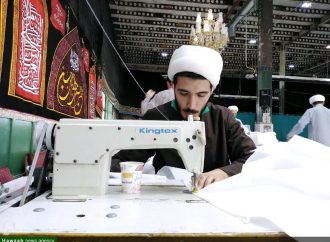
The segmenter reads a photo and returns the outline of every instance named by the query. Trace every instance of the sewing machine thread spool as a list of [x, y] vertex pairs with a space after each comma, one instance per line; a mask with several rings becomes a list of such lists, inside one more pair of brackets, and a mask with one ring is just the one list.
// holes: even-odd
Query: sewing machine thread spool
[[191, 113], [190, 115], [188, 115], [187, 121], [200, 121], [200, 117], [196, 116], [198, 117], [194, 117]]

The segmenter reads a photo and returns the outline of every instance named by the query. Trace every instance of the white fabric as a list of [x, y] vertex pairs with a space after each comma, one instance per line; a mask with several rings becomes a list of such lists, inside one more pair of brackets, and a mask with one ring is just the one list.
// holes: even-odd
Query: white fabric
[[[213, 183], [194, 194], [208, 201], [213, 205], [230, 214], [238, 216], [248, 223], [258, 224], [267, 226], [267, 221], [270, 226], [270, 221], [277, 226], [284, 232], [290, 236], [294, 237], [316, 237], [321, 236], [330, 237], [330, 232], [328, 222], [330, 215], [330, 192], [329, 188], [330, 180], [329, 172], [330, 166], [330, 148], [315, 142], [298, 136], [296, 136], [288, 142], [280, 142], [266, 145], [259, 147], [243, 166], [242, 172], [236, 175], [219, 182]], [[296, 241], [309, 241], [299, 238]]]
[[234, 105], [230, 106], [228, 106], [228, 109], [234, 111], [238, 112], [238, 107]]
[[174, 98], [174, 92], [173, 88], [169, 88], [169, 89], [164, 90], [157, 93], [152, 98], [146, 97], [141, 103], [141, 113], [144, 114], [148, 111], [146, 110], [152, 109], [158, 106], [173, 100]]
[[223, 61], [221, 55], [216, 51], [207, 47], [187, 45], [183, 45], [174, 51], [169, 64], [168, 73], [168, 77], [172, 82], [175, 75], [180, 72], [192, 72], [200, 75], [204, 77], [211, 82], [212, 86], [214, 91], [220, 80], [220, 76], [223, 68]]
[[330, 147], [330, 127], [329, 129], [330, 121], [330, 109], [326, 108], [321, 104], [319, 104], [314, 107], [306, 110], [302, 117], [300, 118], [298, 122], [287, 135], [288, 139], [295, 135], [299, 134], [302, 132], [306, 125], [308, 125], [308, 138], [315, 141]]
[[276, 133], [274, 132], [261, 132], [256, 131], [252, 132], [249, 132], [248, 135], [253, 141], [255, 143], [256, 147], [259, 147], [264, 145], [275, 144], [279, 142], [276, 137]]
[[325, 101], [325, 97], [322, 95], [319, 94], [315, 95], [311, 97], [310, 96], [309, 102], [312, 106], [314, 102], [321, 102], [319, 101], [323, 102]]

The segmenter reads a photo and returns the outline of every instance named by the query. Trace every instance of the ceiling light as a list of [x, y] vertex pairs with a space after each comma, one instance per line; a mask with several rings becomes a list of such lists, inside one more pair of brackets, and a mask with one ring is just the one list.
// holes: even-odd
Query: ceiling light
[[250, 39], [248, 43], [251, 44], [256, 44], [257, 40], [256, 42], [256, 39]]
[[163, 79], [167, 80], [168, 76], [164, 74], [165, 75], [161, 75]]
[[207, 15], [202, 20], [201, 12], [197, 13], [196, 21], [196, 25], [191, 27], [190, 44], [195, 45], [208, 47], [220, 52], [226, 47], [229, 41], [228, 32], [228, 28], [223, 21], [223, 13], [221, 12], [218, 13], [218, 18], [214, 18], [212, 11], [212, 9], [209, 9]]
[[310, 1], [303, 1], [301, 5], [302, 8], [311, 8], [312, 4]]
[[330, 49], [330, 45], [329, 43], [326, 47], [326, 49]]
[[168, 55], [168, 53], [166, 52], [161, 52], [161, 56], [163, 57], [167, 57]]
[[289, 68], [291, 69], [295, 67], [293, 64], [289, 64], [288, 67]]

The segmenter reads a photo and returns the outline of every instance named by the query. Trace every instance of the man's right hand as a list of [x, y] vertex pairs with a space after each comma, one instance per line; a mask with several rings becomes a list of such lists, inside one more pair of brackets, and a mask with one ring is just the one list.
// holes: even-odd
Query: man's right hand
[[217, 169], [211, 170], [211, 171], [200, 174], [197, 179], [197, 183], [198, 189], [201, 189], [214, 182], [220, 181], [225, 179], [229, 177], [229, 175], [222, 170], [218, 168]]

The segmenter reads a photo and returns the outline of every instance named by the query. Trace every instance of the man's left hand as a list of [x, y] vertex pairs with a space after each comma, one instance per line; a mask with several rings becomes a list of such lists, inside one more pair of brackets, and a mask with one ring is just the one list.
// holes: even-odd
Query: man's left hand
[[214, 169], [214, 170], [200, 174], [198, 178], [197, 184], [199, 189], [203, 188], [208, 185], [214, 182], [219, 181], [220, 181], [229, 177], [227, 173], [220, 169]]

